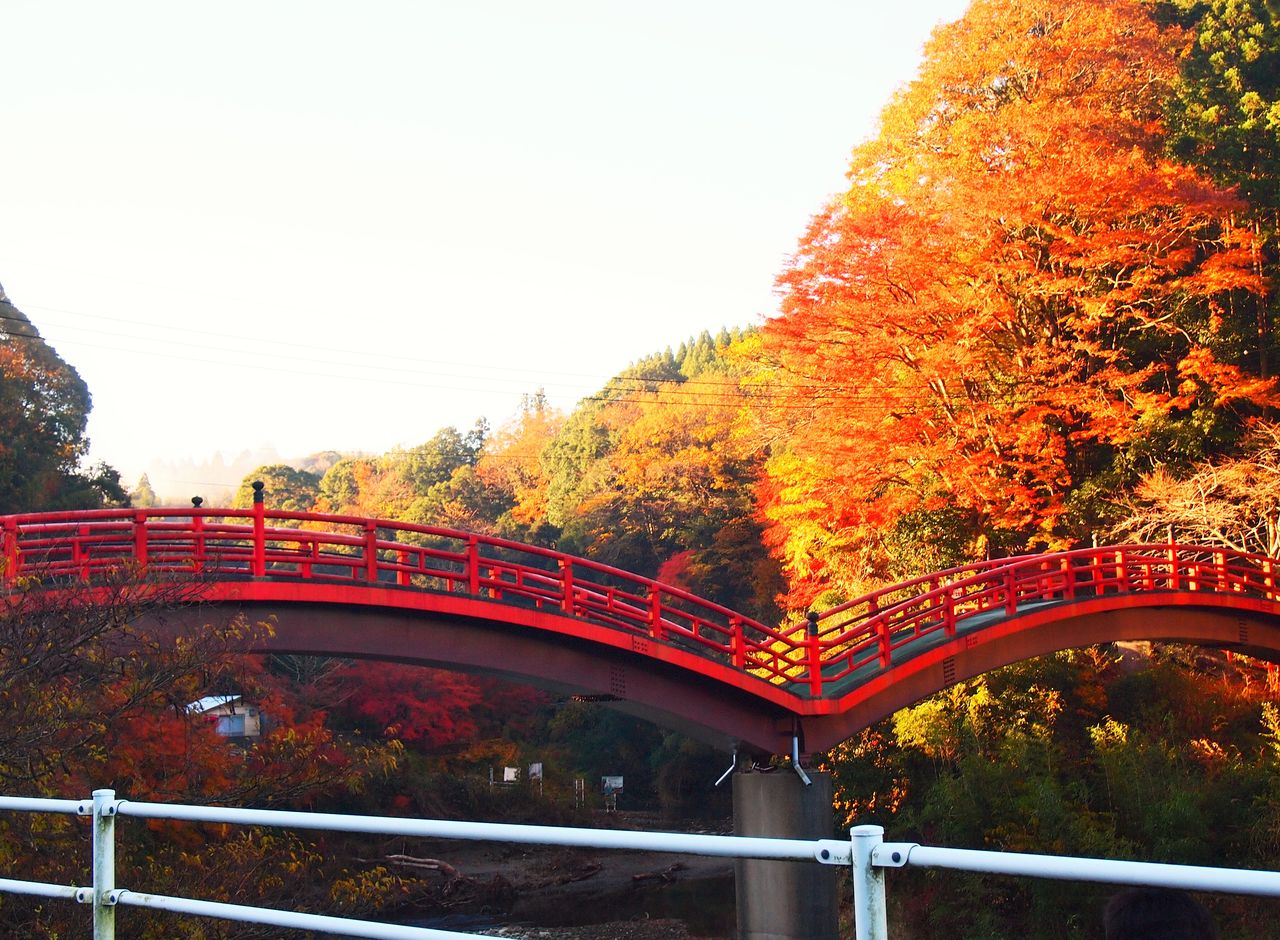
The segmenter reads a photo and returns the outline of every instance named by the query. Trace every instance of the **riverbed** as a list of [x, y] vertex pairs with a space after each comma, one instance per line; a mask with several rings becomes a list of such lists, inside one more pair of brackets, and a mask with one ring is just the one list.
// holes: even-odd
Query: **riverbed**
[[503, 902], [415, 921], [418, 925], [530, 940], [605, 940], [612, 937], [633, 940], [675, 940], [679, 938], [734, 938], [737, 923], [732, 859], [659, 853], [564, 848], [439, 840], [415, 847], [415, 853], [426, 852], [446, 863], [462, 877], [481, 885], [504, 884]]

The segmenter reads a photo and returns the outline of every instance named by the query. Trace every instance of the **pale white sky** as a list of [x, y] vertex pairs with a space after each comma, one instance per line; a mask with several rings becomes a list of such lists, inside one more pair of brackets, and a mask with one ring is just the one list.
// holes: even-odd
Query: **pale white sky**
[[755, 324], [775, 309], [773, 280], [813, 213], [842, 186], [849, 151], [869, 134], [891, 91], [912, 77], [932, 26], [961, 15], [967, 0], [795, 0], [651, 0], [617, 4], [600, 0], [252, 0], [199, 4], [176, 0], [5, 0], [1, 7], [0, 284], [92, 389], [92, 455], [116, 465], [130, 484], [149, 463], [273, 446], [287, 458], [325, 449], [378, 451], [421, 443], [447, 424], [467, 428], [481, 415], [500, 426], [540, 386], [565, 410], [631, 361], [708, 329]]

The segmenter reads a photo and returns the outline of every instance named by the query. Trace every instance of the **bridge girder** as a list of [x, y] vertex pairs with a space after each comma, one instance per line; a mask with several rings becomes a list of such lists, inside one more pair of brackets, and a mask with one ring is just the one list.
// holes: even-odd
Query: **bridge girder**
[[813, 700], [790, 696], [774, 703], [723, 679], [689, 667], [678, 655], [662, 661], [627, 638], [627, 644], [607, 643], [577, 620], [542, 614], [537, 630], [511, 624], [508, 610], [495, 611], [482, 601], [455, 601], [452, 611], [410, 610], [365, 603], [326, 603], [281, 599], [278, 586], [238, 584], [229, 592], [237, 596], [208, 601], [275, 623], [275, 635], [254, 652], [308, 654], [384, 660], [493, 675], [569, 694], [583, 694], [728, 751], [736, 748], [771, 754], [790, 754], [792, 735], [800, 728], [806, 752], [824, 751], [884, 718], [954, 684], [1013, 663], [1067, 649], [1124, 641], [1171, 641], [1231, 650], [1264, 659], [1280, 660], [1280, 611], [1275, 604], [1254, 599], [1189, 593], [1141, 594], [1052, 604], [999, 621], [912, 656], [839, 697]]
[[1177, 642], [1236, 652], [1265, 660], [1280, 662], [1280, 604], [1248, 598], [1171, 592], [1102, 598], [1046, 606], [960, 636], [900, 663], [844, 696], [826, 702], [826, 713], [804, 718], [807, 741], [815, 751], [829, 748], [888, 716], [954, 684], [1008, 665], [1064, 650], [1117, 642], [1140, 641]]

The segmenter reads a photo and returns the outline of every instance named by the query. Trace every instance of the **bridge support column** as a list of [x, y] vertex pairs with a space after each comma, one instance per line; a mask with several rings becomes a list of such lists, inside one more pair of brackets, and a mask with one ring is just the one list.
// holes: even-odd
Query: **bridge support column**
[[[838, 870], [834, 867], [801, 862], [738, 860], [735, 864], [735, 874], [738, 940], [838, 940]], [[733, 778], [734, 833], [738, 835], [806, 839], [834, 839], [832, 812], [832, 782], [829, 774], [807, 771], [813, 785], [807, 787], [793, 770], [780, 768], [769, 773], [734, 773]]]

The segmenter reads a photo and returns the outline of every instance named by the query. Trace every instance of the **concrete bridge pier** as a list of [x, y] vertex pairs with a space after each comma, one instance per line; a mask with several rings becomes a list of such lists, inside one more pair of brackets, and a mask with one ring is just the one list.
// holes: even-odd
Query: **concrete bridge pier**
[[[838, 940], [838, 868], [802, 862], [739, 860], [735, 864], [735, 876], [738, 940]], [[791, 768], [776, 768], [769, 772], [737, 772], [732, 775], [734, 828], [735, 835], [804, 839], [833, 839], [832, 782], [829, 774], [806, 771], [813, 784], [808, 787]]]

